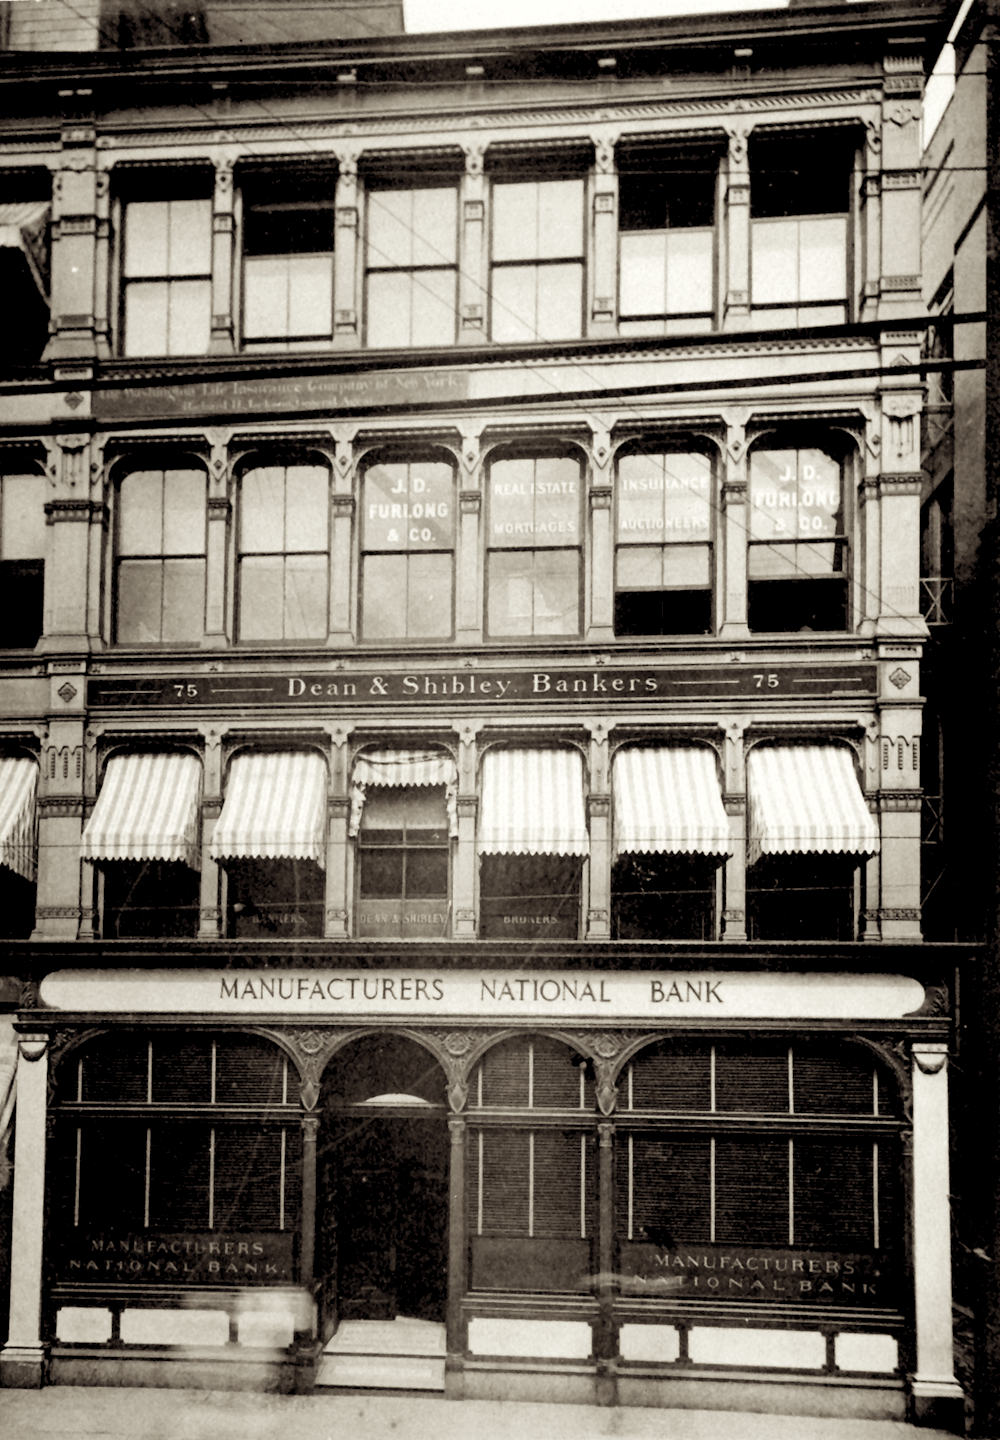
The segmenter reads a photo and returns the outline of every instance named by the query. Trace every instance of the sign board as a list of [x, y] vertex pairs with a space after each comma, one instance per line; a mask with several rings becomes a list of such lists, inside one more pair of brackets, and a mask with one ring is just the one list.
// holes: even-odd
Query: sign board
[[897, 1304], [896, 1284], [884, 1254], [845, 1254], [822, 1251], [705, 1244], [664, 1248], [646, 1243], [621, 1243], [620, 1288], [623, 1295], [663, 1298], [755, 1301], [763, 1303], [791, 1303], [881, 1307]]
[[292, 1232], [231, 1233], [161, 1233], [145, 1230], [139, 1233], [72, 1231], [55, 1247], [54, 1266], [56, 1282], [102, 1282], [176, 1285], [289, 1285], [295, 1282]]
[[40, 987], [40, 1005], [63, 1011], [152, 1014], [216, 1014], [247, 1019], [280, 1013], [331, 1019], [463, 1017], [470, 1020], [571, 1019], [594, 1023], [632, 1019], [655, 1024], [683, 1019], [898, 1019], [918, 1009], [924, 999], [924, 986], [909, 977], [887, 974], [771, 974], [698, 971], [684, 972], [510, 971], [425, 969], [304, 969], [263, 967], [243, 970], [62, 970], [44, 977]]

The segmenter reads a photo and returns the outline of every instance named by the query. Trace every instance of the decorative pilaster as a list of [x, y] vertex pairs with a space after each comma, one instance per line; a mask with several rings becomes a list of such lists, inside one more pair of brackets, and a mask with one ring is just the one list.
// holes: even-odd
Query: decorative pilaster
[[488, 337], [487, 298], [486, 280], [484, 146], [481, 142], [464, 145], [465, 166], [460, 189], [459, 298], [459, 317], [458, 340], [460, 344], [483, 344]]
[[916, 1422], [960, 1429], [965, 1401], [954, 1374], [951, 1278], [951, 1220], [949, 1198], [949, 1122], [946, 1042], [914, 1041], [912, 1048], [913, 1117], [912, 1216], [916, 1367], [910, 1383]]
[[232, 434], [231, 429], [213, 428], [205, 431], [210, 447], [207, 513], [205, 629], [201, 644], [207, 648], [222, 648], [228, 644], [226, 605], [227, 577], [227, 537], [232, 508], [229, 496], [230, 475], [229, 450]]
[[881, 154], [882, 145], [881, 126], [869, 121], [866, 126], [866, 142], [864, 156], [865, 171], [861, 182], [861, 223], [860, 232], [862, 255], [862, 278], [860, 308], [861, 322], [877, 319], [880, 288], [881, 264]]
[[448, 1373], [461, 1371], [461, 1361], [467, 1345], [466, 1329], [462, 1318], [462, 1301], [467, 1285], [467, 1230], [465, 1192], [467, 1123], [464, 1117], [452, 1115], [448, 1119], [450, 1142], [449, 1182], [448, 1291], [446, 1321], [446, 1388], [448, 1388]]
[[591, 246], [592, 262], [590, 280], [592, 288], [589, 295], [590, 311], [588, 333], [591, 337], [614, 337], [617, 333], [618, 217], [618, 180], [615, 161], [615, 145], [618, 135], [602, 132], [594, 136], [596, 165], [592, 185]]
[[731, 407], [722, 411], [726, 426], [726, 444], [722, 456], [721, 514], [719, 522], [716, 607], [720, 639], [743, 640], [749, 636], [747, 616], [747, 542], [749, 527], [746, 427], [752, 413], [749, 407]]
[[590, 841], [589, 882], [587, 901], [586, 939], [610, 939], [611, 881], [611, 807], [609, 742], [607, 724], [598, 720], [590, 720], [589, 767], [591, 786], [587, 799]]
[[107, 517], [100, 496], [100, 465], [96, 493], [91, 493], [91, 436], [85, 432], [58, 434], [50, 442], [48, 471], [49, 483], [45, 505], [46, 526], [45, 585], [43, 633], [36, 649], [41, 653], [55, 651], [85, 653], [92, 648], [90, 633], [91, 593], [99, 582], [99, 572], [89, 575], [92, 529], [96, 526], [98, 537]]
[[477, 932], [476, 905], [476, 880], [477, 864], [476, 835], [478, 808], [477, 783], [478, 737], [479, 723], [471, 721], [463, 724], [460, 732], [459, 755], [459, 772], [457, 806], [458, 816], [458, 838], [455, 856], [453, 886], [453, 935], [456, 939], [474, 937]]
[[85, 781], [83, 711], [86, 679], [83, 662], [50, 662], [51, 705], [67, 712], [64, 718], [54, 713], [39, 756], [38, 829], [38, 859], [34, 940], [75, 940], [81, 933], [81, 904], [92, 907], [92, 866], [80, 861], [80, 845], [84, 819], [84, 795]]
[[231, 157], [226, 156], [216, 161], [213, 201], [212, 236], [212, 284], [210, 354], [232, 354], [235, 350], [233, 304], [234, 232], [233, 197], [233, 167]]
[[[909, 57], [886, 55], [881, 131], [882, 149], [881, 196], [881, 261], [879, 319], [891, 320], [921, 313], [921, 204], [922, 169], [921, 123], [923, 82], [921, 58], [915, 54]], [[896, 68], [901, 63], [907, 66], [906, 71]]]
[[722, 916], [722, 932], [725, 940], [747, 940], [746, 901], [746, 841], [747, 807], [745, 783], [745, 731], [748, 723], [747, 716], [731, 719], [725, 726], [724, 755], [724, 805], [729, 821], [729, 840], [731, 852], [725, 862], [725, 906]]
[[610, 434], [606, 429], [595, 429], [592, 454], [592, 477], [589, 492], [591, 543], [591, 561], [587, 637], [590, 641], [604, 643], [614, 638], [614, 539], [612, 530], [613, 492], [611, 479], [613, 452]]
[[97, 217], [98, 212], [95, 149], [96, 132], [93, 125], [84, 123], [64, 128], [61, 138], [61, 153], [53, 174], [50, 340], [43, 355], [43, 361], [62, 361], [96, 357], [97, 350], [95, 335], [95, 292]]
[[358, 241], [357, 152], [338, 152], [339, 169], [335, 200], [336, 234], [334, 261], [334, 344], [336, 348], [356, 349], [361, 344], [358, 317]]
[[460, 465], [459, 522], [456, 539], [456, 636], [459, 641], [478, 644], [482, 639], [482, 623], [481, 602], [482, 586], [479, 555], [482, 518], [482, 492], [480, 432], [478, 428], [463, 430]]
[[724, 280], [723, 328], [727, 330], [742, 330], [748, 328], [750, 313], [750, 181], [748, 151], [748, 139], [753, 124], [744, 117], [726, 127], [729, 137], [726, 177], [726, 223], [728, 268]]
[[597, 1403], [603, 1406], [614, 1406], [618, 1404], [617, 1377], [618, 1333], [613, 1314], [615, 1293], [614, 1256], [614, 1154], [615, 1124], [611, 1121], [600, 1121], [598, 1125], [599, 1206], [598, 1271], [598, 1317], [594, 1340], [594, 1350], [597, 1363]]
[[203, 735], [203, 783], [199, 922], [198, 939], [216, 940], [224, 933], [222, 888], [224, 872], [212, 856], [210, 848], [216, 825], [222, 809], [221, 776], [221, 737], [215, 729], [208, 729]]
[[97, 168], [95, 175], [95, 219], [94, 333], [96, 353], [100, 359], [108, 359], [111, 354], [111, 336], [109, 279], [111, 271], [110, 196], [110, 176], [107, 170]]
[[42, 1388], [47, 1352], [41, 1332], [42, 1306], [42, 1258], [45, 1209], [46, 1116], [49, 1065], [48, 1060], [48, 1035], [26, 1033], [19, 1036], [17, 1071], [17, 1118], [15, 1138], [13, 1212], [12, 1218], [9, 1334], [0, 1356], [0, 1385], [7, 1388]]
[[300, 1118], [303, 1135], [302, 1168], [302, 1221], [299, 1283], [312, 1296], [315, 1292], [315, 1260], [317, 1181], [317, 1141], [320, 1118], [319, 1113], [306, 1111]]
[[[887, 386], [881, 393], [882, 428], [881, 441], [881, 471], [879, 475], [880, 523], [880, 604], [875, 634], [909, 638], [927, 638], [928, 630], [920, 611], [919, 593], [921, 473], [920, 469], [921, 391]], [[906, 359], [917, 354], [910, 335], [890, 332], [882, 335], [883, 365], [896, 364], [901, 345]]]
[[325, 918], [324, 933], [327, 938], [346, 938], [351, 932], [350, 917], [351, 907], [349, 898], [350, 852], [349, 830], [350, 806], [348, 763], [348, 730], [342, 726], [331, 729], [330, 782], [327, 802], [328, 816], [325, 879]]

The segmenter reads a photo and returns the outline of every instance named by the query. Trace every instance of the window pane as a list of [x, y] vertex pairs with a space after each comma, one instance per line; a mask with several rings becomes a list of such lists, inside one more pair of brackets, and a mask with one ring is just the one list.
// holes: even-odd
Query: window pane
[[153, 1042], [153, 1064], [151, 1096], [155, 1103], [210, 1103], [212, 1099], [211, 1072], [211, 1042], [207, 1040], [188, 1041], [168, 1035], [155, 1038]]
[[207, 352], [210, 335], [211, 282], [207, 280], [188, 281], [171, 281], [169, 292], [168, 354], [173, 355], [203, 354]]
[[369, 555], [362, 559], [362, 632], [365, 639], [401, 638], [405, 633], [406, 622], [403, 607], [406, 590], [406, 555]]
[[494, 185], [492, 195], [492, 233], [493, 259], [499, 261], [536, 258], [538, 202], [537, 181], [512, 183], [499, 183]]
[[800, 266], [800, 284], [799, 299], [803, 301], [841, 298], [847, 294], [846, 261], [846, 217], [799, 220]]
[[488, 555], [487, 625], [490, 635], [529, 635], [533, 633], [533, 553], [516, 551], [507, 552], [499, 551]]
[[666, 310], [672, 313], [706, 311], [713, 309], [713, 233], [689, 230], [678, 230], [667, 235], [667, 264]]
[[391, 272], [370, 272], [367, 278], [367, 344], [372, 348], [406, 346], [411, 344], [412, 325], [411, 316], [411, 298], [413, 277], [407, 273]]
[[789, 1240], [788, 1167], [788, 1140], [783, 1138], [747, 1138], [736, 1139], [717, 1138], [715, 1144], [716, 1243], [723, 1244], [787, 1245]]
[[454, 534], [454, 471], [450, 465], [430, 461], [411, 463], [391, 463], [373, 466], [366, 471], [363, 484], [364, 549], [433, 549], [451, 547]]
[[314, 552], [328, 549], [329, 478], [327, 470], [321, 466], [289, 466], [286, 472], [285, 505], [285, 552]]
[[750, 1048], [720, 1044], [716, 1048], [716, 1108], [720, 1111], [788, 1114], [790, 1107], [788, 1045], [781, 1042], [765, 1043]]
[[533, 1139], [533, 1228], [535, 1236], [581, 1236], [581, 1142], [579, 1133], [544, 1130], [535, 1132]]
[[624, 1143], [619, 1170], [619, 1239], [628, 1238], [628, 1165], [631, 1158], [632, 1198], [632, 1240], [668, 1248], [687, 1243], [705, 1242], [710, 1234], [711, 1185], [710, 1178], [710, 1143], [707, 1138], [684, 1140], [648, 1135], [631, 1136], [631, 1157]]
[[844, 546], [840, 543], [830, 543], [812, 542], [798, 544], [795, 548], [798, 573], [808, 575], [831, 575], [843, 573], [844, 566], [843, 555]]
[[795, 1212], [794, 1238], [797, 1245], [869, 1250], [874, 1246], [874, 1152], [871, 1140], [848, 1140], [825, 1137], [821, 1139], [795, 1139], [793, 1156]]
[[279, 555], [243, 558], [240, 564], [239, 628], [241, 640], [282, 639], [283, 611], [283, 560]]
[[124, 274], [128, 277], [165, 276], [169, 273], [168, 262], [168, 218], [169, 202], [163, 201], [132, 202], [126, 206]]
[[333, 289], [333, 269], [331, 257], [325, 255], [290, 256], [287, 263], [289, 276], [288, 331], [289, 336], [316, 337], [329, 337], [332, 333]]
[[448, 893], [448, 852], [444, 850], [428, 849], [424, 850], [414, 849], [408, 851], [406, 857], [406, 893], [408, 897], [446, 897]]
[[174, 276], [207, 274], [211, 272], [212, 219], [212, 200], [206, 199], [176, 200], [169, 202], [169, 273]]
[[538, 227], [537, 247], [534, 253], [538, 258], [580, 257], [583, 252], [583, 229], [584, 183], [582, 179], [538, 181], [537, 223]]
[[655, 538], [682, 543], [710, 536], [712, 527], [711, 505], [712, 489], [711, 464], [706, 457], [696, 454], [673, 454], [641, 453], [621, 457], [618, 467], [618, 540]]
[[516, 267], [494, 268], [492, 275], [491, 334], [494, 341], [501, 343], [527, 342], [536, 339], [536, 310], [537, 266], [520, 266]]
[[199, 640], [204, 632], [204, 609], [205, 563], [203, 559], [174, 559], [163, 562], [163, 611], [161, 639], [165, 641]]
[[455, 337], [456, 313], [455, 295], [456, 285], [455, 271], [450, 270], [432, 271], [426, 270], [413, 275], [411, 296], [412, 316], [410, 343], [414, 345], [440, 345], [453, 344]]
[[621, 275], [620, 284], [620, 311], [622, 315], [658, 315], [666, 312], [666, 253], [667, 235], [655, 232], [632, 232], [620, 236]]
[[751, 511], [751, 539], [794, 538], [797, 530], [795, 513], [798, 488], [798, 453], [794, 450], [766, 450], [751, 453], [749, 483]]
[[797, 562], [797, 546], [793, 544], [779, 545], [770, 545], [754, 544], [749, 547], [748, 562], [748, 576], [753, 579], [793, 579], [800, 574]]
[[284, 548], [284, 470], [279, 467], [250, 469], [243, 477], [240, 495], [240, 522], [241, 550], [245, 553], [281, 553]]
[[42, 475], [4, 475], [2, 482], [2, 559], [7, 560], [44, 558], [45, 553], [45, 535], [46, 529], [44, 507], [46, 482]]
[[248, 339], [285, 337], [289, 334], [288, 315], [289, 264], [287, 257], [265, 257], [247, 257], [245, 271], [244, 316], [244, 334]]
[[123, 478], [120, 489], [120, 501], [119, 554], [159, 555], [162, 551], [162, 535], [163, 471], [135, 472]]
[[259, 1130], [222, 1126], [215, 1130], [214, 1181], [214, 1228], [221, 1233], [279, 1229], [281, 1214], [281, 1130]]
[[529, 1198], [529, 1141], [527, 1132], [508, 1130], [489, 1130], [479, 1132], [482, 1139], [482, 1232], [488, 1234], [528, 1234]]
[[450, 554], [413, 554], [408, 557], [407, 610], [407, 622], [406, 633], [408, 637], [449, 638], [452, 631], [452, 558]]
[[80, 1228], [102, 1232], [139, 1233], [143, 1227], [146, 1169], [146, 1125], [87, 1121], [82, 1127], [80, 1142]]
[[580, 465], [570, 457], [540, 457], [498, 460], [490, 467], [490, 546], [563, 546], [579, 543], [579, 527]]
[[537, 278], [537, 317], [536, 326], [539, 340], [556, 340], [581, 337], [582, 328], [583, 267], [578, 263], [539, 267]]
[[664, 583], [664, 563], [665, 547], [653, 546], [620, 547], [617, 553], [617, 588], [623, 590], [661, 588]]
[[752, 301], [755, 305], [797, 301], [799, 294], [798, 244], [798, 221], [753, 221], [751, 228]]
[[841, 519], [841, 469], [838, 462], [820, 450], [802, 450], [798, 452], [799, 468], [799, 532], [803, 535], [807, 527], [810, 534], [835, 535], [843, 530]]
[[208, 1126], [159, 1124], [153, 1127], [150, 1152], [149, 1210], [151, 1228], [169, 1230], [207, 1230], [209, 1226], [210, 1136]]
[[537, 551], [535, 555], [535, 594], [534, 607], [535, 615], [534, 634], [575, 634], [579, 632], [579, 557], [576, 551]]
[[285, 559], [285, 573], [284, 638], [288, 640], [325, 639], [327, 632], [328, 574], [326, 555], [291, 555]]
[[167, 327], [168, 284], [164, 282], [129, 283], [125, 291], [125, 353], [127, 357], [168, 354]]
[[454, 186], [427, 189], [419, 189], [413, 192], [412, 228], [413, 232], [413, 264], [434, 266], [455, 262], [457, 231], [457, 191]]
[[206, 477], [202, 471], [166, 471], [164, 477], [163, 554], [192, 555], [203, 554], [205, 549]]
[[365, 897], [403, 897], [403, 864], [404, 854], [402, 850], [364, 848], [359, 852], [360, 868], [360, 894]]
[[711, 1105], [710, 1046], [689, 1042], [659, 1042], [641, 1053], [633, 1061], [632, 1091], [632, 1108], [672, 1111], [710, 1111]]
[[[244, 1036], [224, 1036], [216, 1040], [216, 1098], [219, 1104], [261, 1102], [271, 1104], [281, 1103], [283, 1095], [283, 1078], [286, 1062], [282, 1052], [267, 1042]], [[290, 1083], [288, 1099], [292, 1100], [295, 1092]]]
[[675, 546], [665, 550], [665, 582], [667, 586], [682, 588], [708, 587], [711, 582], [711, 554], [709, 546]]
[[413, 264], [414, 225], [413, 202], [414, 192], [407, 190], [374, 190], [369, 194], [367, 207], [368, 229], [368, 266], [372, 268], [381, 267], [407, 267]]
[[162, 562], [158, 560], [129, 560], [120, 562], [118, 573], [116, 620], [116, 636], [121, 643], [154, 643], [161, 640], [161, 600]]

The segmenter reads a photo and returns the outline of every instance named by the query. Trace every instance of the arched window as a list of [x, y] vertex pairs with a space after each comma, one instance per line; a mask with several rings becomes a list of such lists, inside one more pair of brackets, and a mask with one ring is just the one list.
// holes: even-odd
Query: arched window
[[491, 638], [579, 635], [581, 628], [581, 590], [582, 582], [581, 519], [582, 465], [576, 454], [550, 454], [497, 457], [489, 466], [486, 598], [486, 629]]
[[621, 455], [617, 463], [616, 506], [615, 634], [623, 636], [713, 633], [713, 596], [714, 586], [713, 541], [717, 509], [711, 460], [704, 454], [666, 451], [644, 446]]
[[365, 640], [450, 638], [453, 631], [454, 554], [455, 536], [455, 465], [438, 451], [421, 460], [388, 459], [365, 469], [362, 487], [361, 629]]
[[114, 635], [119, 644], [148, 644], [198, 642], [204, 634], [205, 612], [207, 477], [197, 466], [132, 471], [122, 477], [118, 490]]
[[256, 642], [323, 640], [328, 632], [329, 582], [329, 470], [325, 465], [301, 462], [253, 467], [243, 473], [239, 495], [238, 640]]

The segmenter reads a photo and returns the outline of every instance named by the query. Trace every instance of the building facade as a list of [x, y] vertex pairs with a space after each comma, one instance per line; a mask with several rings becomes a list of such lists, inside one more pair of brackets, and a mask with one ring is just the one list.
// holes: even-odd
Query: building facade
[[920, 262], [922, 77], [945, 37], [943, 6], [905, 3], [466, 35], [213, 45], [210, 21], [202, 32], [4, 56], [3, 258], [48, 329], [0, 386], [0, 574], [7, 589], [0, 680], [10, 1062], [17, 1051], [9, 1333], [0, 1357], [3, 1383], [188, 1384], [297, 1390], [373, 1383], [486, 1396], [962, 1421], [951, 1343], [947, 1067], [957, 946], [924, 940], [921, 925], [921, 357], [926, 325]]

